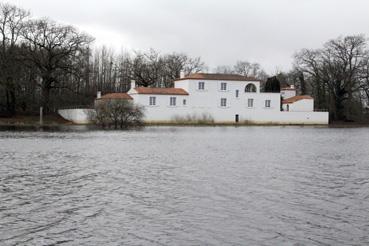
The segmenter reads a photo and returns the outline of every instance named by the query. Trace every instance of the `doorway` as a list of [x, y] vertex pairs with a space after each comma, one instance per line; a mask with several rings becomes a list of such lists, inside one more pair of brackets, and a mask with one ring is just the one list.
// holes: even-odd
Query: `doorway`
[[235, 122], [238, 123], [239, 123], [239, 115], [237, 113], [235, 116]]

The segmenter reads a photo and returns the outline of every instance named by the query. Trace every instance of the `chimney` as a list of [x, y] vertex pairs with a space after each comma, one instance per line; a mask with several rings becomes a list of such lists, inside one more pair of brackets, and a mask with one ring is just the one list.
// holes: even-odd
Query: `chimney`
[[98, 91], [97, 94], [97, 99], [100, 99], [101, 97], [101, 91]]
[[136, 84], [135, 80], [131, 80], [131, 89], [132, 89], [136, 88]]
[[184, 71], [181, 71], [180, 74], [180, 79], [182, 79], [186, 76], [185, 75]]

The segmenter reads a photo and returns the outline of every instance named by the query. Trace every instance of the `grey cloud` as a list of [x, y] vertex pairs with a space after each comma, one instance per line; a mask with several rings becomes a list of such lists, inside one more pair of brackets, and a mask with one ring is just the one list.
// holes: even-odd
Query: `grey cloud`
[[[194, 56], [201, 56], [210, 66], [223, 65], [231, 65], [240, 59], [244, 59], [261, 63], [269, 72], [273, 72], [276, 67], [286, 69], [290, 67], [293, 53], [297, 50], [303, 48], [317, 48], [329, 39], [342, 35], [363, 33], [368, 35], [369, 11], [369, 1], [365, 0], [228, 0], [221, 1], [207, 0], [102, 0], [70, 0], [58, 1], [36, 0], [14, 0], [7, 1], [30, 10], [37, 16], [47, 16], [53, 19], [84, 27], [88, 26], [90, 30], [95, 28], [97, 34], [101, 30], [107, 30], [125, 37], [121, 46], [127, 46], [136, 49], [147, 49], [151, 47], [164, 52], [186, 52]], [[97, 41], [110, 38], [108, 37], [96, 36]]]

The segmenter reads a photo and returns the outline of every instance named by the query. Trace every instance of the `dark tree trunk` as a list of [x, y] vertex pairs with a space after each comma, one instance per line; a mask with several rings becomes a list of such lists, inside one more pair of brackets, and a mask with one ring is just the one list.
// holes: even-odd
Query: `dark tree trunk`
[[332, 113], [332, 119], [335, 120], [345, 121], [347, 119], [345, 115], [343, 101], [344, 103], [344, 98], [339, 96], [333, 96], [333, 101], [331, 105], [332, 105], [333, 109], [331, 109]]
[[7, 79], [6, 92], [6, 104], [7, 112], [9, 116], [15, 116], [16, 114], [16, 96], [15, 89], [10, 78]]
[[302, 96], [303, 95], [306, 95], [307, 93], [306, 86], [305, 77], [304, 79], [304, 75], [301, 71], [299, 74], [300, 87]]
[[43, 111], [45, 114], [50, 113], [50, 107], [49, 103], [50, 99], [50, 93], [51, 89], [47, 84], [42, 87], [42, 97], [41, 106], [43, 107]]
[[339, 98], [339, 100], [336, 100], [336, 104], [337, 120], [345, 120], [343, 121], [347, 120], [346, 115], [345, 117], [344, 107], [342, 102]]

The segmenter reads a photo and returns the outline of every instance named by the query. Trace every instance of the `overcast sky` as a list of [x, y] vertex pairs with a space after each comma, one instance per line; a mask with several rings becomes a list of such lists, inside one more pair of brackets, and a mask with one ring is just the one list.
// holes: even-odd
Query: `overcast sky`
[[184, 52], [192, 56], [201, 56], [210, 68], [220, 65], [232, 65], [238, 60], [246, 60], [260, 63], [270, 74], [277, 70], [285, 70], [290, 69], [294, 52], [302, 48], [318, 48], [326, 41], [341, 35], [356, 34], [366, 34], [369, 38], [369, 0], [16, 0], [2, 1], [14, 4], [29, 10], [37, 17], [47, 17], [65, 23], [72, 24], [94, 36], [96, 45], [105, 44], [118, 50], [122, 48], [128, 49], [145, 50], [153, 48], [163, 52]]

